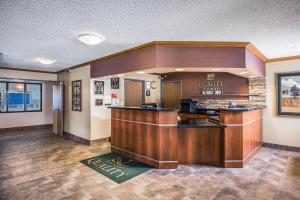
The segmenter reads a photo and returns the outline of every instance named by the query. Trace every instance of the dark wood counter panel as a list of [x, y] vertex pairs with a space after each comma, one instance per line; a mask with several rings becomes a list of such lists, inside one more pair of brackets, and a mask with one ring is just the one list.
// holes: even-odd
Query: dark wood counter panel
[[177, 152], [179, 164], [196, 164], [203, 165], [222, 166], [222, 155], [221, 157], [222, 149], [222, 128], [218, 128], [214, 127], [210, 128], [204, 128], [178, 128], [178, 144], [177, 148], [178, 148]]
[[111, 114], [112, 118], [112, 122], [111, 150], [122, 155], [132, 158], [156, 168], [177, 168], [178, 163], [177, 154], [177, 111], [156, 111], [132, 109], [119, 109], [112, 108]]
[[263, 109], [254, 109], [254, 110], [239, 112], [225, 111], [221, 111], [220, 116], [220, 122], [227, 126], [224, 129], [224, 167], [234, 168], [235, 167], [239, 168], [244, 166], [255, 154], [260, 148], [262, 144], [262, 131], [263, 113]]
[[177, 168], [177, 164], [199, 164], [217, 166], [221, 166], [227, 168], [241, 168], [251, 159], [260, 148], [262, 143], [262, 109], [258, 109], [243, 111], [220, 110], [220, 122], [212, 121], [209, 119], [185, 119], [178, 122], [177, 119], [178, 112], [175, 110], [156, 110], [112, 108], [111, 121], [112, 125], [111, 148], [112, 151], [137, 160], [156, 168]]

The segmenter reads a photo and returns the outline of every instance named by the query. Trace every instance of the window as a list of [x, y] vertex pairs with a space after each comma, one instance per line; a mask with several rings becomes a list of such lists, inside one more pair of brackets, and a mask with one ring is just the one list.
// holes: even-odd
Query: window
[[26, 84], [26, 111], [40, 111], [41, 109], [41, 85], [39, 84]]
[[0, 112], [25, 112], [42, 111], [42, 84], [38, 83], [29, 83], [7, 82], [0, 82]]

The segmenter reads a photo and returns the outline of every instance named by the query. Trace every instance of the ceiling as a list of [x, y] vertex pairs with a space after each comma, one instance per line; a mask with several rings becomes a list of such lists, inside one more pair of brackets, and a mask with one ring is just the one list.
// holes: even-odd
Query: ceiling
[[[9, 67], [35, 70], [56, 71], [76, 65], [152, 41], [237, 41], [250, 42], [260, 50], [266, 57], [270, 58], [300, 55], [300, 0], [160, 0], [107, 0], [103, 1], [97, 0], [53, 0], [49, 1], [31, 0], [0, 0], [0, 54], [0, 67]], [[104, 42], [96, 46], [87, 46], [76, 39], [79, 34], [94, 32], [102, 34], [107, 38]], [[51, 65], [42, 65], [33, 60], [38, 57], [55, 58], [57, 62]]]

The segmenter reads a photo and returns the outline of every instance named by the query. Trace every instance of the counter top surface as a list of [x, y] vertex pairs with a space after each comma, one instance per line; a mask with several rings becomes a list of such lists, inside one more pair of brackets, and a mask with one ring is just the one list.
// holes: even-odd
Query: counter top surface
[[167, 108], [163, 108], [159, 107], [155, 108], [148, 108], [138, 107], [134, 107], [118, 106], [110, 106], [107, 108], [121, 109], [136, 110], [154, 111], [163, 111], [167, 112], [172, 111], [178, 111], [177, 109]]
[[193, 112], [179, 111], [179, 113], [196, 114], [202, 114], [215, 116], [213, 115], [219, 115], [219, 112], [222, 111], [238, 112], [249, 111], [260, 109], [264, 109], [266, 107], [237, 107], [235, 108], [198, 108], [197, 111]]
[[182, 119], [178, 121], [178, 127], [181, 128], [221, 128], [226, 126], [222, 124], [217, 122], [214, 122], [208, 119]]

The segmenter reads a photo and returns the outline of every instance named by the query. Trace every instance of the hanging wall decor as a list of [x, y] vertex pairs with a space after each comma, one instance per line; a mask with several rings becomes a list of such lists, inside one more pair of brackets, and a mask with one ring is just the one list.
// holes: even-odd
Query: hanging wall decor
[[289, 74], [278, 74], [277, 78], [278, 90], [277, 92], [278, 96], [278, 102], [277, 100], [278, 108], [278, 114], [281, 115], [300, 115], [300, 73], [291, 73]]
[[119, 89], [119, 78], [111, 78], [111, 89]]
[[103, 99], [95, 99], [95, 106], [103, 106]]
[[97, 95], [104, 95], [104, 81], [94, 81], [94, 94]]
[[82, 111], [82, 81], [80, 80], [75, 80], [77, 81], [72, 81], [72, 110], [75, 111]]

